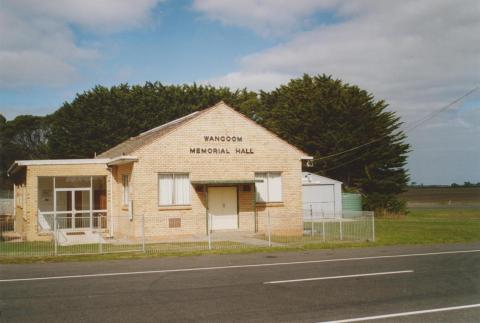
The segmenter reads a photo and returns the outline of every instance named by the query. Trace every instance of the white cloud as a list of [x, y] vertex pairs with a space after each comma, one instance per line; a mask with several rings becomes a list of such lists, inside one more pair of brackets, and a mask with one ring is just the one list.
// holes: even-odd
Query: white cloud
[[[363, 2], [362, 10], [355, 11], [348, 1], [338, 8], [339, 12], [351, 14], [351, 18], [335, 24], [317, 27], [310, 31], [296, 34], [291, 40], [270, 49], [244, 57], [241, 61], [239, 70], [223, 78], [226, 85], [231, 79], [231, 75], [244, 76], [244, 83], [237, 77], [234, 84], [253, 87], [248, 83], [251, 74], [255, 75], [256, 84], [266, 83], [270, 88], [279, 85], [271, 78], [271, 74], [298, 75], [305, 73], [322, 73], [331, 74], [348, 82], [357, 84], [375, 93], [377, 97], [385, 98], [397, 108], [417, 108], [424, 103], [439, 103], [472, 87], [478, 79], [480, 68], [480, 47], [477, 40], [480, 29], [480, 3], [475, 1], [456, 3], [433, 0], [418, 2], [388, 2], [388, 7], [383, 2], [367, 1]], [[265, 83], [258, 79], [265, 74]], [[221, 76], [214, 80], [221, 82]]]
[[291, 75], [273, 72], [262, 72], [256, 73], [253, 71], [249, 71], [247, 72], [233, 72], [218, 78], [215, 78], [201, 82], [214, 85], [220, 84], [221, 85], [227, 85], [233, 88], [242, 88], [247, 87], [251, 89], [256, 89], [269, 90], [273, 88], [273, 85], [277, 85], [286, 82], [294, 76]]
[[152, 10], [161, 0], [139, 0], [135, 1], [121, 0], [65, 0], [61, 1], [45, 0], [40, 3], [34, 0], [3, 0], [0, 9], [0, 72], [0, 88], [18, 87], [35, 85], [54, 86], [70, 82], [78, 77], [78, 65], [95, 59], [100, 56], [98, 49], [90, 46], [77, 44], [73, 30], [73, 26], [93, 33], [107, 33], [119, 31], [149, 23], [151, 19], [150, 15]]
[[[292, 76], [300, 76], [304, 73], [317, 74], [325, 73], [362, 87], [373, 93], [377, 99], [385, 99], [395, 111], [399, 112], [407, 123], [429, 114], [480, 83], [480, 44], [477, 39], [480, 34], [480, 2], [473, 0], [457, 2], [438, 0], [408, 1], [373, 1], [357, 1], [319, 2], [324, 6], [312, 7], [312, 10], [333, 10], [341, 18], [337, 22], [313, 27], [309, 30], [295, 33], [286, 41], [266, 50], [248, 55], [241, 59], [237, 70], [210, 80], [214, 84], [241, 87], [269, 89], [276, 87]], [[434, 139], [428, 142], [418, 140], [419, 132], [412, 133], [410, 140], [414, 145], [413, 149], [440, 148], [453, 145], [457, 148], [469, 149], [480, 137], [480, 130], [476, 127], [466, 127], [470, 122], [480, 124], [480, 115], [459, 114], [455, 120], [443, 119], [443, 125], [429, 131]], [[231, 5], [231, 10], [223, 9], [223, 19], [257, 30], [262, 30], [261, 19], [253, 13], [248, 17], [248, 13]], [[272, 17], [278, 12], [289, 12], [291, 6], [281, 2], [270, 3]], [[218, 5], [205, 14], [214, 17], [220, 15]], [[306, 16], [294, 11], [289, 16], [293, 19], [302, 19]], [[435, 136], [442, 132], [450, 134], [453, 130], [460, 136]], [[477, 162], [474, 167], [480, 174], [480, 167]], [[267, 4], [259, 0], [252, 3]], [[478, 93], [474, 100], [480, 101]]]
[[7, 7], [25, 17], [45, 17], [52, 20], [61, 21], [98, 31], [103, 31], [122, 30], [126, 28], [138, 26], [143, 24], [150, 19], [150, 12], [161, 0], [89, 0], [42, 0], [41, 4], [36, 0], [6, 0]]
[[234, 0], [194, 0], [193, 4], [193, 8], [202, 13], [208, 18], [212, 20], [217, 20], [227, 25], [234, 25], [253, 29], [259, 33], [265, 35], [276, 35], [296, 29], [309, 24], [309, 17], [317, 10], [332, 8], [340, 1], [336, 0], [244, 0], [240, 1]]

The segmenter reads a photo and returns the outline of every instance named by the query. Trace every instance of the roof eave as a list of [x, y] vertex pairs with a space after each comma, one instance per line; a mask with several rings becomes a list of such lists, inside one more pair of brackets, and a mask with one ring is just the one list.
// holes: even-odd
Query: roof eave
[[18, 165], [19, 166], [17, 161], [13, 162], [11, 166], [8, 168], [7, 172], [7, 176], [9, 177], [15, 173], [18, 169]]
[[115, 166], [127, 164], [136, 162], [138, 161], [138, 157], [134, 156], [118, 156], [120, 157], [112, 158], [108, 163], [107, 161], [107, 166]]

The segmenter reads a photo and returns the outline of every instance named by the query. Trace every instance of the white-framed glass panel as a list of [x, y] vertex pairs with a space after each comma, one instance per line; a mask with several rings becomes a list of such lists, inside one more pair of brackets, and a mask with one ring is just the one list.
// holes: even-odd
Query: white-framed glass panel
[[159, 174], [159, 205], [172, 205], [173, 203], [173, 174]]
[[264, 182], [256, 182], [257, 200], [261, 202], [282, 202], [282, 178], [280, 172], [262, 172], [255, 174], [255, 179], [263, 181]]
[[93, 176], [92, 179], [92, 186], [93, 206], [93, 210], [106, 210], [107, 208], [107, 197], [106, 182], [106, 178], [102, 176]]
[[54, 182], [53, 177], [38, 177], [38, 189], [37, 187], [38, 195], [38, 203], [37, 207], [40, 212], [54, 212], [54, 204], [53, 202], [54, 198], [53, 193], [54, 195]]
[[72, 191], [67, 190], [55, 191], [56, 199], [56, 205], [57, 229], [72, 229], [73, 227], [72, 216], [73, 218]]
[[90, 190], [73, 190], [74, 202], [74, 206], [75, 228], [89, 228], [91, 219], [91, 207]]
[[267, 173], [256, 173], [255, 176], [255, 180], [259, 181], [255, 183], [257, 195], [256, 197], [257, 201], [262, 202], [267, 202], [268, 200], [268, 193], [267, 186], [268, 184]]
[[282, 200], [282, 182], [281, 173], [279, 172], [271, 172], [269, 173], [268, 174], [268, 192], [269, 202], [281, 202]]
[[189, 175], [186, 173], [172, 173], [168, 174], [158, 174], [159, 196], [159, 206], [178, 205], [190, 205], [190, 184]]
[[91, 185], [91, 176], [58, 176], [60, 177], [55, 177], [55, 188], [89, 188]]
[[38, 179], [38, 200], [37, 204], [38, 212], [38, 218], [37, 227], [39, 231], [53, 231], [56, 217], [57, 229], [81, 229], [96, 227], [106, 228], [107, 205], [106, 176], [72, 176], [44, 177], [40, 176]]
[[175, 191], [174, 196], [174, 204], [179, 205], [186, 205], [190, 204], [190, 183], [188, 174], [174, 174], [174, 187]]
[[127, 175], [123, 175], [122, 178], [123, 195], [122, 201], [123, 205], [128, 205], [129, 201], [129, 176]]

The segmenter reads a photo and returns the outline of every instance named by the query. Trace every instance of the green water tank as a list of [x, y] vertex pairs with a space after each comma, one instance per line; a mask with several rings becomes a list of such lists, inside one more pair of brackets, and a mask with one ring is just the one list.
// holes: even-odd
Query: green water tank
[[362, 211], [362, 198], [361, 194], [355, 193], [342, 193], [342, 209], [345, 211]]

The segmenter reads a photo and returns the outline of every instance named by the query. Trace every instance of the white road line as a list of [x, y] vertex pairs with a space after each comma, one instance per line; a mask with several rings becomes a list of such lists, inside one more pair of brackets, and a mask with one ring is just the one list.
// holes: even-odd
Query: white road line
[[390, 318], [408, 316], [425, 314], [432, 313], [450, 311], [466, 309], [475, 308], [480, 307], [480, 304], [472, 304], [468, 305], [449, 307], [432, 309], [406, 312], [397, 313], [381, 315], [372, 316], [347, 319], [331, 321], [326, 321], [322, 323], [334, 323], [355, 322], [370, 320], [373, 320]]
[[446, 251], [440, 252], [421, 253], [393, 255], [371, 256], [363, 257], [343, 258], [289, 262], [265, 263], [257, 264], [235, 265], [226, 266], [204, 267], [184, 268], [146, 271], [124, 272], [110, 273], [88, 274], [61, 276], [31, 277], [32, 278], [21, 278], [1, 279], [0, 283], [11, 282], [44, 280], [63, 279], [85, 278], [94, 277], [122, 276], [127, 275], [155, 274], [162, 273], [185, 272], [200, 271], [217, 270], [228, 269], [265, 267], [276, 266], [310, 264], [350, 261], [369, 260], [395, 258], [412, 257], [454, 254], [480, 253], [480, 249], [475, 249], [473, 250]]
[[346, 275], [336, 276], [318, 277], [312, 278], [296, 279], [288, 280], [274, 281], [264, 282], [264, 284], [276, 284], [289, 283], [300, 282], [309, 281], [324, 280], [341, 279], [345, 278], [364, 277], [373, 276], [388, 275], [401, 274], [408, 273], [412, 273], [415, 271], [411, 270], [405, 270], [401, 271], [382, 272], [372, 273], [358, 274]]

